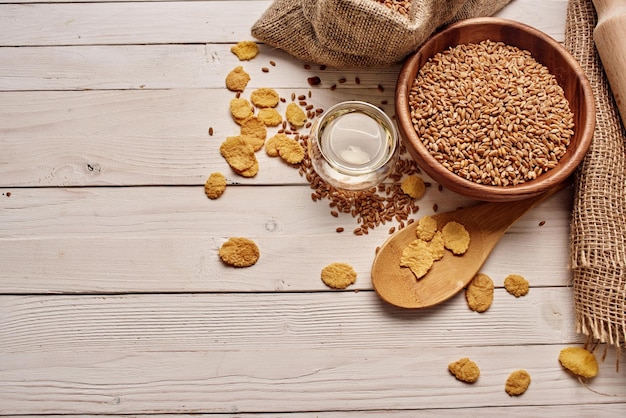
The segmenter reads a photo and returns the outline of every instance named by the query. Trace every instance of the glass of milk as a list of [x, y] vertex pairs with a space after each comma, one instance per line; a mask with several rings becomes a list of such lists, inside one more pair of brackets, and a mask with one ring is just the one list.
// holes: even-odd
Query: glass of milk
[[398, 159], [399, 140], [395, 125], [386, 113], [374, 105], [360, 101], [348, 101], [339, 103], [329, 108], [312, 125], [308, 143], [308, 151], [314, 169], [321, 178], [336, 188], [346, 190], [362, 190], [374, 187], [383, 181], [393, 170]]

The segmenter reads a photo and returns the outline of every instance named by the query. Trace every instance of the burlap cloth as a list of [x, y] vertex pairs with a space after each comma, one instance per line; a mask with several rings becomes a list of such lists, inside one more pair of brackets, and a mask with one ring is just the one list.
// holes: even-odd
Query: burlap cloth
[[587, 336], [592, 341], [623, 347], [626, 339], [626, 135], [593, 39], [593, 31], [597, 22], [595, 9], [591, 0], [570, 0], [568, 4], [565, 38], [565, 46], [580, 63], [585, 71], [593, 89], [596, 103], [596, 124], [593, 141], [587, 154], [576, 175], [574, 204], [571, 225], [571, 260], [573, 272], [573, 289], [577, 331]]
[[304, 62], [327, 65], [338, 68], [386, 67], [398, 63], [417, 48], [439, 27], [465, 18], [490, 16], [512, 0], [412, 0], [407, 17], [373, 0], [275, 0], [250, 29], [252, 36], [268, 45], [284, 50]]

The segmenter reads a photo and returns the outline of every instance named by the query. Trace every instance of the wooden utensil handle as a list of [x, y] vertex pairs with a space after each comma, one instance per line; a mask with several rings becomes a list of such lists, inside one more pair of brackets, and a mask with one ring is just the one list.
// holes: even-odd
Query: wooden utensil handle
[[592, 0], [598, 16], [598, 21], [594, 33], [594, 39], [596, 46], [620, 113], [623, 124], [626, 126], [626, 12], [626, 0]]

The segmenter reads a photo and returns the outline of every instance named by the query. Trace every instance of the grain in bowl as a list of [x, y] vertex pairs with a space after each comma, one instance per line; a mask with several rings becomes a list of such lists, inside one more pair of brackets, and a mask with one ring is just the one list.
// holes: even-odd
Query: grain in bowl
[[430, 154], [448, 170], [461, 177], [476, 183], [497, 186], [516, 185], [536, 178], [555, 167], [566, 151], [573, 133], [574, 117], [563, 91], [556, 79], [545, 66], [537, 62], [528, 51], [500, 42], [486, 40], [479, 43], [460, 44], [434, 55], [422, 67], [414, 80], [409, 95], [410, 114], [415, 131]]
[[[567, 181], [584, 157], [590, 145], [595, 124], [595, 105], [592, 89], [581, 66], [561, 44], [543, 32], [522, 23], [493, 17], [466, 19], [452, 24], [437, 32], [405, 60], [398, 77], [395, 94], [396, 121], [403, 143], [421, 169], [442, 187], [470, 198], [486, 201], [515, 201], [537, 196]], [[424, 81], [423, 93], [415, 85], [424, 67], [432, 66], [423, 70], [433, 79]]]

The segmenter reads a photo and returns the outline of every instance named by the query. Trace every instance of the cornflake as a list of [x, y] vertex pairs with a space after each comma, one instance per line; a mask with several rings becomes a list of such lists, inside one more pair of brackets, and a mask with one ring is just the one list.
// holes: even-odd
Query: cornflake
[[524, 296], [528, 293], [529, 289], [529, 282], [523, 277], [519, 275], [515, 274], [511, 274], [505, 278], [504, 282], [504, 286], [508, 293], [516, 297]]
[[224, 263], [236, 267], [248, 267], [254, 265], [258, 260], [260, 256], [260, 252], [258, 247], [255, 242], [247, 238], [241, 237], [235, 237], [233, 238], [229, 238], [221, 247], [218, 254]]
[[244, 177], [248, 178], [256, 176], [257, 173], [258, 175], [259, 167], [259, 163], [255, 159], [255, 163], [249, 168], [245, 170], [239, 171], [235, 170], [238, 174]]
[[305, 153], [304, 149], [299, 142], [294, 139], [290, 138], [287, 140], [281, 142], [278, 146], [278, 153], [281, 158], [285, 161], [290, 164], [298, 164], [303, 160]]
[[268, 88], [258, 88], [251, 93], [250, 98], [252, 104], [259, 108], [273, 108], [277, 106], [280, 98], [278, 93], [274, 89]]
[[592, 352], [580, 347], [570, 347], [562, 349], [559, 355], [559, 361], [563, 367], [578, 376], [586, 378], [590, 378], [594, 377], [598, 374], [599, 368], [596, 357]]
[[531, 377], [529, 373], [525, 370], [518, 370], [511, 373], [507, 379], [505, 386], [505, 392], [511, 396], [518, 396], [523, 394], [528, 388], [531, 382]]
[[465, 293], [466, 298], [469, 308], [474, 311], [480, 313], [484, 312], [489, 309], [493, 301], [494, 291], [494, 284], [490, 277], [482, 273], [477, 273], [469, 284]]
[[224, 175], [218, 172], [213, 172], [209, 177], [205, 183], [204, 189], [206, 194], [208, 198], [212, 199], [216, 199], [220, 197], [226, 189], [227, 183], [226, 179]]
[[307, 117], [303, 110], [295, 103], [288, 103], [285, 115], [288, 122], [293, 126], [298, 128], [304, 126], [307, 119]]
[[273, 127], [281, 124], [283, 119], [279, 112], [273, 108], [260, 108], [256, 116], [261, 120], [262, 120], [265, 125]]
[[414, 174], [409, 176], [408, 176], [402, 181], [401, 186], [403, 192], [416, 200], [424, 196], [426, 190], [426, 186], [423, 180], [420, 176]]
[[243, 98], [233, 98], [230, 102], [229, 108], [232, 116], [236, 123], [240, 125], [247, 119], [253, 115], [253, 108], [249, 101]]
[[282, 143], [290, 140], [290, 137], [283, 133], [278, 133], [267, 140], [265, 144], [265, 149], [268, 156], [273, 157], [279, 157], [279, 148]]
[[463, 225], [455, 221], [450, 221], [443, 227], [442, 231], [443, 239], [445, 247], [451, 251], [456, 255], [464, 254], [468, 249], [470, 241], [470, 235]]
[[433, 237], [429, 242], [428, 245], [434, 260], [437, 261], [444, 257], [445, 252], [445, 248], [443, 238], [441, 231], [437, 231]]
[[239, 60], [250, 60], [254, 58], [258, 54], [259, 50], [258, 45], [253, 41], [241, 41], [231, 47], [231, 51], [237, 56]]
[[480, 370], [476, 363], [466, 357], [464, 357], [448, 365], [448, 369], [452, 375], [454, 375], [456, 379], [468, 383], [473, 383], [477, 381], [480, 375]]
[[257, 161], [252, 145], [246, 141], [244, 137], [240, 136], [235, 136], [233, 137], [227, 137], [225, 141], [220, 146], [220, 152], [230, 166], [237, 172], [244, 172], [244, 171], [252, 168]]
[[243, 66], [237, 66], [232, 70], [228, 73], [225, 82], [227, 88], [232, 91], [240, 92], [244, 90], [250, 80], [250, 75], [244, 71]]
[[265, 124], [259, 118], [255, 116], [251, 116], [242, 122], [240, 131], [241, 135], [247, 138], [249, 143], [252, 145], [255, 152], [263, 148], [267, 134], [267, 130]]
[[435, 235], [437, 231], [437, 221], [430, 216], [424, 216], [417, 221], [416, 234], [417, 238], [427, 241], [432, 240]]
[[356, 281], [357, 275], [352, 266], [346, 263], [340, 263], [336, 262], [328, 265], [321, 270], [321, 280], [328, 286], [335, 289], [343, 289], [354, 283]]
[[400, 265], [403, 267], [408, 267], [415, 276], [418, 279], [422, 278], [431, 268], [434, 262], [434, 258], [427, 242], [420, 239], [416, 239], [409, 244], [403, 251], [400, 261]]

